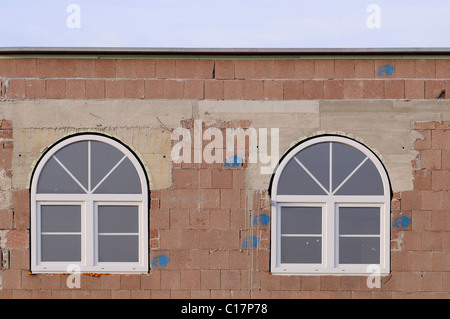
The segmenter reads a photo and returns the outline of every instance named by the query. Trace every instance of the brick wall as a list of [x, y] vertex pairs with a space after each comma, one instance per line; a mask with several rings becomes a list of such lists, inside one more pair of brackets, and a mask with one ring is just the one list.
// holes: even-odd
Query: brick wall
[[[172, 168], [172, 187], [151, 192], [150, 228], [150, 274], [81, 276], [81, 289], [68, 289], [66, 285], [67, 275], [30, 275], [29, 244], [29, 194], [25, 184], [20, 190], [12, 187], [13, 137], [13, 121], [0, 121], [0, 197], [2, 201], [0, 212], [1, 283], [0, 298], [306, 298], [450, 298], [450, 219], [447, 211], [450, 206], [450, 122], [416, 123], [413, 129], [425, 137], [413, 144], [418, 156], [412, 163], [414, 170], [414, 190], [395, 193], [392, 202], [392, 227], [391, 276], [383, 277], [381, 289], [368, 289], [365, 277], [313, 276], [276, 276], [270, 274], [270, 198], [266, 191], [247, 188], [247, 165], [226, 167], [222, 164], [174, 164]], [[450, 60], [420, 59], [394, 59], [388, 60], [366, 59], [149, 59], [0, 59], [0, 97], [3, 101], [32, 99], [165, 99], [262, 100], [443, 99], [449, 96]], [[237, 121], [218, 122], [212, 125], [223, 130], [229, 127], [248, 127], [253, 119], [244, 118]], [[193, 129], [188, 121], [183, 126]]]
[[0, 77], [4, 78], [7, 90], [5, 95], [6, 99], [115, 99], [120, 98], [147, 99], [237, 99], [252, 100], [343, 99], [426, 99], [445, 98], [444, 90], [448, 91], [448, 79], [450, 75], [450, 60], [420, 59], [392, 59], [388, 60], [362, 59], [321, 59], [313, 60], [289, 59], [130, 59], [0, 59]]

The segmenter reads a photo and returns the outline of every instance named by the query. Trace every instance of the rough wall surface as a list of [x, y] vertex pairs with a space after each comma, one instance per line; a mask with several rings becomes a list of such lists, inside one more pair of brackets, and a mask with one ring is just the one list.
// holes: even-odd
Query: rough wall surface
[[[278, 59], [235, 58], [194, 59], [168, 58], [120, 58], [90, 59], [32, 58], [0, 59], [0, 298], [410, 298], [449, 298], [450, 284], [450, 192], [450, 103], [446, 98], [449, 94], [450, 60], [444, 59]], [[280, 128], [280, 155], [305, 138], [326, 133], [348, 136], [362, 142], [379, 156], [388, 171], [394, 193], [391, 216], [391, 276], [383, 277], [381, 288], [367, 288], [367, 277], [331, 276], [276, 276], [270, 274], [270, 175], [260, 174], [260, 164], [226, 165], [222, 163], [173, 163], [170, 156], [172, 145], [170, 130], [179, 127], [193, 129], [194, 120], [201, 120], [204, 128]], [[151, 194], [150, 221], [150, 274], [82, 276], [80, 289], [68, 289], [66, 283], [67, 275], [30, 275], [30, 228], [29, 185], [34, 166], [44, 150], [63, 137], [77, 132], [99, 132], [116, 137], [133, 149], [144, 164], [150, 181]]]

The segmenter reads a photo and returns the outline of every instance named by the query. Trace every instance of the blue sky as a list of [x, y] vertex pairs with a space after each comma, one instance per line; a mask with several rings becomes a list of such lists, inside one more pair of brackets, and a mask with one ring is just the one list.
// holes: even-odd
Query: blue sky
[[[339, 0], [270, 0], [132, 0], [41, 0], [37, 1], [13, 0], [0, 0], [0, 47], [115, 47], [170, 48], [393, 48], [450, 47], [450, 0]], [[70, 14], [65, 11], [70, 4], [77, 4], [81, 10], [81, 28], [68, 29], [66, 21]], [[368, 29], [366, 21], [370, 14], [365, 11], [370, 4], [377, 4], [381, 10], [381, 28]]]

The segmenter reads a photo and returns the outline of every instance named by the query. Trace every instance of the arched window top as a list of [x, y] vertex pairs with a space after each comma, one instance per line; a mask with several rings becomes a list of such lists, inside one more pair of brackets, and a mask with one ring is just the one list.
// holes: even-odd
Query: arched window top
[[37, 169], [38, 174], [36, 188], [36, 194], [139, 194], [143, 192], [144, 181], [138, 170], [141, 170], [140, 166], [132, 153], [122, 145], [114, 140], [99, 135], [87, 134], [69, 138], [54, 146], [43, 158]]
[[312, 196], [316, 195], [377, 196], [388, 195], [389, 185], [383, 166], [372, 152], [357, 142], [350, 139], [336, 136], [326, 136], [312, 139], [294, 148], [285, 158], [280, 165], [275, 176], [272, 195], [303, 195]]

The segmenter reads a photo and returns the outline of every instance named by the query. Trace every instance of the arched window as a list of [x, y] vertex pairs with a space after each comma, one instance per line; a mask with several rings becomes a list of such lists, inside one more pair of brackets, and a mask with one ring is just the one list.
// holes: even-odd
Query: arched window
[[31, 190], [31, 242], [32, 272], [67, 272], [68, 267], [76, 265], [81, 272], [118, 273], [140, 273], [148, 271], [148, 187], [145, 173], [140, 163], [131, 151], [116, 140], [98, 134], [81, 134], [64, 139], [46, 152], [37, 165], [32, 179]]
[[337, 136], [321, 136], [305, 141], [290, 151], [281, 162], [273, 178], [271, 191], [272, 205], [271, 272], [278, 274], [347, 274], [358, 275], [372, 273], [374, 265], [380, 274], [389, 274], [390, 226], [390, 204], [391, 196], [389, 180], [383, 165], [373, 153], [361, 144], [351, 139]]

